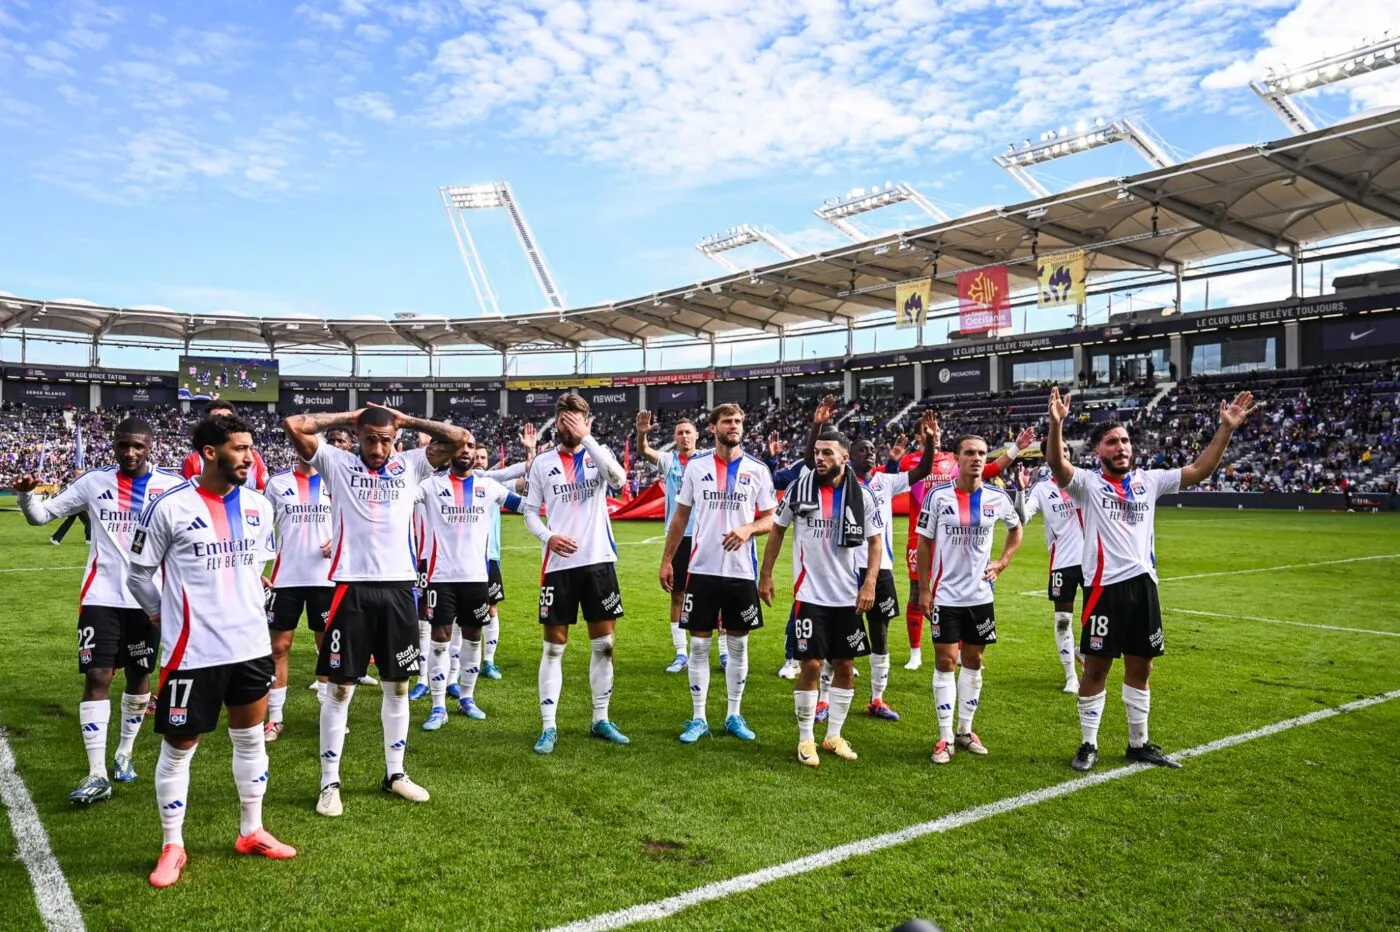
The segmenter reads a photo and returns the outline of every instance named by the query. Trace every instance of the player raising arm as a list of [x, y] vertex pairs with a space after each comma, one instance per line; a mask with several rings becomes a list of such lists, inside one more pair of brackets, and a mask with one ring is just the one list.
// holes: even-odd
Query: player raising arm
[[[178, 881], [186, 861], [182, 829], [189, 802], [190, 766], [201, 737], [217, 728], [221, 708], [226, 708], [233, 751], [233, 770], [241, 811], [236, 851], [278, 859], [294, 858], [296, 850], [273, 837], [262, 825], [262, 805], [269, 774], [263, 724], [274, 667], [264, 605], [264, 568], [274, 554], [272, 508], [265, 497], [244, 485], [253, 462], [251, 430], [244, 421], [218, 414], [196, 426], [192, 442], [205, 461], [201, 474], [147, 505], [131, 544], [130, 592], [161, 630], [162, 656], [155, 729], [163, 738], [155, 778], [156, 800], [164, 837], [160, 858], [149, 879], [153, 886], [166, 887]], [[153, 577], [163, 569], [162, 587], [157, 588]]]
[[1083, 516], [1068, 494], [1053, 481], [1049, 467], [1041, 467], [1041, 475], [1032, 486], [1025, 498], [1025, 524], [1029, 523], [1037, 513], [1042, 515], [1049, 554], [1048, 596], [1054, 607], [1054, 628], [1057, 651], [1065, 676], [1063, 692], [1077, 696], [1080, 682], [1075, 667], [1076, 651], [1071, 625], [1076, 594], [1083, 586], [1082, 556], [1083, 552]]
[[1158, 597], [1154, 537], [1156, 503], [1160, 497], [1200, 483], [1216, 470], [1234, 432], [1254, 410], [1252, 393], [1242, 392], [1231, 402], [1220, 403], [1220, 427], [1195, 462], [1179, 469], [1142, 469], [1134, 466], [1131, 438], [1126, 427], [1112, 420], [1097, 424], [1087, 443], [1099, 463], [1095, 471], [1074, 467], [1067, 458], [1061, 427], [1069, 411], [1070, 397], [1053, 388], [1050, 396], [1046, 459], [1055, 479], [1081, 510], [1084, 520], [1083, 572], [1089, 581], [1084, 603], [1080, 644], [1084, 666], [1078, 700], [1082, 742], [1071, 764], [1076, 771], [1089, 771], [1097, 761], [1097, 736], [1105, 703], [1106, 679], [1114, 658], [1124, 657], [1123, 699], [1128, 723], [1128, 759], [1170, 768], [1181, 766], [1148, 741], [1149, 681], [1154, 658], [1164, 654], [1164, 637]]
[[529, 470], [524, 508], [526, 528], [544, 545], [538, 615], [545, 631], [537, 683], [543, 730], [533, 750], [540, 754], [553, 753], [557, 739], [557, 708], [562, 686], [562, 658], [570, 630], [581, 611], [587, 624], [591, 647], [589, 675], [593, 708], [591, 735], [620, 745], [630, 741], [608, 717], [613, 681], [614, 624], [624, 613], [616, 569], [616, 555], [607, 508], [607, 488], [619, 488], [627, 476], [612, 452], [591, 436], [590, 406], [578, 393], [561, 395], [556, 404], [557, 447], [536, 456]]
[[[321, 789], [315, 811], [328, 817], [341, 815], [340, 767], [349, 708], [357, 682], [373, 657], [383, 683], [381, 711], [386, 774], [381, 789], [413, 802], [426, 802], [430, 794], [407, 777], [403, 765], [409, 725], [408, 679], [420, 666], [414, 585], [417, 571], [412, 522], [417, 486], [450, 458], [471, 436], [464, 428], [405, 415], [389, 407], [372, 406], [353, 413], [292, 415], [283, 423], [297, 453], [321, 474], [332, 495], [332, 548], [330, 578], [336, 584], [317, 666], [317, 675], [328, 677], [332, 687], [320, 715]], [[358, 437], [358, 455], [321, 442], [320, 432], [352, 424]], [[400, 429], [421, 431], [434, 438], [430, 446], [398, 454], [393, 448]]]

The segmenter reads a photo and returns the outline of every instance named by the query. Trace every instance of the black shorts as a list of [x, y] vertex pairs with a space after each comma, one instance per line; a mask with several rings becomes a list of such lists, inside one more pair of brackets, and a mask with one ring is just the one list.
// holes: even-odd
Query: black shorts
[[934, 644], [948, 644], [965, 643], [975, 645], [985, 645], [997, 642], [994, 602], [981, 605], [961, 607], [934, 605], [930, 623], [930, 634]]
[[488, 582], [445, 582], [430, 584], [425, 600], [428, 606], [428, 622], [433, 628], [449, 627], [455, 623], [463, 627], [482, 628], [488, 623], [491, 603]]
[[1114, 658], [1124, 655], [1153, 658], [1164, 654], [1164, 636], [1156, 583], [1147, 573], [1109, 585], [1087, 588], [1084, 600], [1080, 649], [1082, 654]]
[[295, 631], [305, 610], [308, 626], [314, 632], [325, 632], [335, 587], [290, 587], [273, 590], [272, 607], [269, 616], [269, 627], [276, 631]]
[[1083, 585], [1083, 574], [1081, 565], [1075, 565], [1050, 570], [1048, 576], [1047, 596], [1053, 602], [1073, 602], [1077, 592]]
[[274, 664], [270, 654], [256, 659], [190, 670], [174, 670], [165, 675], [158, 697], [154, 728], [157, 734], [180, 736], [201, 735], [214, 731], [218, 725], [221, 708], [249, 705], [265, 698], [275, 678]]
[[80, 610], [77, 628], [78, 638], [78, 671], [84, 675], [91, 669], [135, 668], [149, 673], [156, 669], [156, 648], [160, 640], [159, 632], [144, 610], [91, 605], [83, 605]]
[[688, 535], [683, 537], [671, 561], [671, 565], [673, 573], [673, 593], [688, 591], [689, 564], [693, 546], [693, 538]]
[[504, 601], [505, 597], [503, 581], [499, 560], [488, 560], [488, 584], [490, 604], [495, 605]]
[[418, 621], [428, 621], [428, 601], [426, 595], [429, 584], [428, 579], [427, 560], [419, 560], [415, 593], [416, 603], [416, 616]]
[[615, 563], [600, 563], [547, 573], [542, 580], [539, 605], [540, 623], [546, 625], [574, 625], [581, 610], [586, 622], [591, 623], [614, 620], [623, 616], [623, 608]]
[[[884, 655], [888, 652], [887, 637], [889, 624], [898, 618], [900, 610], [893, 572], [889, 570], [880, 570], [877, 576], [875, 603], [865, 616], [868, 626], [872, 653]], [[861, 570], [858, 574], [863, 583], [865, 571]]]
[[680, 628], [696, 633], [709, 633], [719, 627], [722, 615], [724, 628], [728, 632], [747, 632], [763, 627], [762, 611], [756, 584], [754, 580], [696, 574], [689, 577], [679, 622]]
[[800, 660], [817, 659], [848, 659], [868, 655], [870, 650], [864, 622], [853, 607], [835, 607], [799, 603], [794, 606], [795, 657]]
[[365, 675], [372, 658], [382, 680], [401, 683], [420, 670], [419, 634], [415, 606], [415, 586], [409, 582], [354, 582], [338, 584], [335, 588], [325, 637], [322, 642], [316, 669], [317, 675], [351, 682]]

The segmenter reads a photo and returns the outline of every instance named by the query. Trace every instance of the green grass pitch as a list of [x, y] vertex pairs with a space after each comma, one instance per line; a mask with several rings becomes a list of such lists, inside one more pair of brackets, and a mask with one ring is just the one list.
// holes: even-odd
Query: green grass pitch
[[[864, 718], [870, 678], [865, 662], [847, 735], [862, 757], [852, 764], [827, 755], [816, 772], [797, 765], [790, 683], [777, 679], [787, 602], [774, 606], [753, 644], [745, 711], [760, 740], [713, 739], [685, 749], [675, 739], [690, 711], [686, 678], [661, 672], [671, 655], [664, 597], [655, 580], [663, 530], [658, 522], [617, 525], [626, 618], [619, 624], [613, 717], [634, 742], [624, 749], [588, 738], [587, 645], [581, 629], [565, 654], [559, 749], [548, 759], [530, 753], [540, 726], [536, 709], [538, 549], [516, 518], [505, 521], [502, 681], [477, 686], [486, 722], [457, 716], [438, 734], [420, 732], [427, 705], [415, 703], [407, 769], [433, 796], [420, 807], [383, 795], [378, 690], [358, 690], [343, 769], [345, 816], [331, 821], [313, 813], [319, 777], [312, 640], [304, 628], [295, 645], [285, 736], [272, 747], [265, 824], [301, 852], [293, 862], [256, 861], [233, 853], [238, 818], [226, 732], [208, 736], [195, 759], [186, 837], [191, 863], [178, 887], [156, 892], [145, 881], [161, 843], [151, 781], [157, 746], [147, 725], [137, 746], [138, 780], [88, 812], [68, 806], [66, 795], [83, 773], [73, 629], [83, 545], [77, 531], [59, 548], [13, 513], [0, 514], [0, 578], [9, 608], [0, 619], [0, 721], [89, 929], [543, 928], [650, 901], [850, 842], [1072, 779], [1067, 763], [1079, 741], [1074, 699], [1060, 694], [1039, 522], [997, 591], [1000, 643], [990, 648], [977, 729], [992, 753], [937, 769], [927, 760], [935, 730], [929, 665], [909, 674], [903, 626], [892, 634], [894, 671], [887, 699], [905, 718], [896, 724]], [[1280, 733], [1189, 761], [1182, 771], [1144, 773], [682, 911], [651, 926], [670, 929], [887, 929], [912, 916], [932, 917], [949, 929], [1382, 929], [1400, 922], [1400, 700]], [[1152, 738], [1171, 752], [1400, 687], [1400, 637], [1280, 624], [1327, 625], [1400, 635], [1400, 521], [1390, 516], [1170, 510], [1160, 515], [1157, 534], [1168, 651], [1153, 680]], [[0, 930], [43, 928], [7, 819], [0, 823]], [[1101, 739], [1102, 768], [1119, 765], [1127, 732], [1114, 676]], [[716, 666], [710, 697], [711, 725], [722, 720], [725, 686]]]

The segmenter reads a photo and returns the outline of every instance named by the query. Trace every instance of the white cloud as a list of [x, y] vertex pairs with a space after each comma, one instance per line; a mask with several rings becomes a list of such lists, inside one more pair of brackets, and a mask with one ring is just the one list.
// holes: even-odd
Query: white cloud
[[70, 77], [76, 74], [73, 69], [61, 61], [35, 54], [28, 54], [23, 57], [24, 63], [33, 71], [46, 77]]
[[354, 32], [356, 36], [369, 42], [377, 43], [385, 41], [391, 36], [391, 32], [385, 27], [374, 24], [360, 24], [355, 27]]
[[335, 104], [347, 112], [358, 114], [379, 122], [392, 122], [396, 117], [394, 107], [386, 94], [375, 92], [367, 92], [352, 96], [337, 98]]

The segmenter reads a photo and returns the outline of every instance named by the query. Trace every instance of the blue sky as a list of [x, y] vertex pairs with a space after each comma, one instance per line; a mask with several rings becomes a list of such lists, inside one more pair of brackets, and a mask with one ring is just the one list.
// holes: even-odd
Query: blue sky
[[[766, 224], [803, 252], [846, 241], [810, 214], [827, 197], [884, 180], [909, 181], [952, 214], [1027, 197], [989, 159], [1009, 142], [1093, 115], [1142, 117], [1185, 158], [1213, 147], [1282, 137], [1286, 130], [1245, 85], [1271, 64], [1301, 64], [1400, 25], [1400, 5], [1384, 0], [1142, 0], [1119, 4], [1076, 0], [797, 0], [788, 4], [684, 0], [513, 3], [490, 0], [334, 0], [108, 4], [79, 0], [0, 0], [0, 180], [7, 218], [0, 225], [0, 291], [42, 298], [76, 297], [113, 305], [160, 304], [183, 310], [347, 316], [407, 311], [465, 317], [478, 310], [435, 190], [442, 184], [509, 179], [572, 305], [625, 298], [711, 276], [719, 269], [693, 249], [699, 237], [739, 223]], [[474, 229], [505, 313], [535, 310], [543, 304], [503, 217], [483, 215]], [[1379, 75], [1311, 94], [1306, 101], [1320, 116], [1333, 118], [1400, 99], [1396, 77]], [[1090, 177], [1127, 174], [1145, 167], [1133, 150], [1119, 146], [1059, 163], [1040, 176], [1053, 190]], [[871, 233], [918, 222], [914, 213], [893, 210], [869, 217]], [[770, 260], [757, 246], [744, 265]]]

